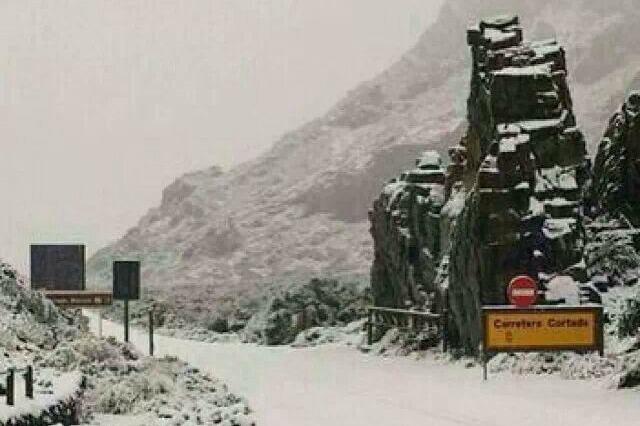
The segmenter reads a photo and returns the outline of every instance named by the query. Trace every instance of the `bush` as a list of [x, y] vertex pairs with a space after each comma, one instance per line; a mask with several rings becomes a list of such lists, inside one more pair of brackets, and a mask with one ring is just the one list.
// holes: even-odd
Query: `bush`
[[229, 332], [229, 321], [225, 318], [218, 317], [211, 319], [207, 322], [206, 327], [208, 330], [219, 333], [224, 333]]
[[620, 337], [635, 336], [640, 328], [640, 300], [634, 298], [632, 299], [628, 299], [623, 302], [623, 307], [618, 317], [618, 333]]
[[249, 336], [249, 340], [258, 340], [269, 345], [289, 344], [294, 341], [299, 332], [315, 327], [341, 326], [366, 316], [366, 307], [370, 303], [368, 291], [353, 283], [344, 283], [331, 279], [320, 279], [314, 278], [304, 285], [299, 287], [293, 286], [273, 296], [263, 309], [253, 316], [245, 329], [245, 333]]

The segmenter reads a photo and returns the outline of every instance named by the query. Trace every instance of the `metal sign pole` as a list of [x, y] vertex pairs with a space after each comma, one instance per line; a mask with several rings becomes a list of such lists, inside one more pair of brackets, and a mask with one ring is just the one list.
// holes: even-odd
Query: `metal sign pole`
[[483, 371], [483, 380], [486, 381], [488, 377], [488, 371], [487, 362], [488, 364], [487, 354], [486, 354], [483, 349], [482, 357]]
[[368, 311], [367, 330], [367, 345], [371, 346], [373, 342], [373, 312], [370, 308]]
[[101, 339], [102, 337], [102, 311], [100, 308], [98, 311], [98, 338]]
[[129, 302], [128, 298], [125, 298], [124, 301], [124, 341], [128, 343], [129, 341]]
[[154, 314], [153, 309], [152, 307], [149, 311], [149, 352], [150, 356], [154, 356]]

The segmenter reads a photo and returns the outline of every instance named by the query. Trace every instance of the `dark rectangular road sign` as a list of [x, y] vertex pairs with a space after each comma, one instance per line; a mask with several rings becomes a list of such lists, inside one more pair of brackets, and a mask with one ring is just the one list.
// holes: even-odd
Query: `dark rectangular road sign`
[[54, 290], [46, 290], [42, 293], [56, 305], [62, 307], [81, 307], [90, 308], [110, 306], [113, 300], [111, 292], [99, 291], [76, 291]]
[[117, 300], [136, 300], [140, 298], [140, 261], [114, 261], [113, 266], [113, 297]]
[[30, 246], [31, 278], [31, 288], [36, 290], [40, 289], [53, 290], [85, 290], [85, 245], [51, 244], [34, 244]]

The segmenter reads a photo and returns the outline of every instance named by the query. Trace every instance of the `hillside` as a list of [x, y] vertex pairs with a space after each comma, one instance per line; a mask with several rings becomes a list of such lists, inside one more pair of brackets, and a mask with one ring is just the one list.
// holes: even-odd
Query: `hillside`
[[640, 85], [640, 47], [635, 41], [640, 32], [636, 24], [640, 13], [630, 0], [616, 3], [615, 7], [596, 0], [561, 1], [451, 0], [444, 5], [436, 22], [399, 61], [376, 78], [352, 90], [325, 115], [284, 136], [264, 155], [224, 173], [215, 167], [182, 176], [164, 190], [160, 205], [151, 209], [123, 238], [99, 251], [89, 262], [88, 278], [91, 285], [108, 285], [112, 258], [133, 257], [143, 259], [143, 277], [146, 288], [197, 287], [201, 291], [189, 294], [195, 299], [233, 297], [244, 291], [251, 293], [264, 284], [298, 281], [316, 275], [355, 278], [366, 283], [372, 258], [372, 245], [366, 214], [383, 183], [407, 167], [420, 152], [430, 149], [442, 152], [458, 142], [466, 127], [466, 103], [471, 72], [464, 33], [480, 17], [508, 12], [518, 13], [532, 40], [553, 36], [570, 52], [567, 66], [577, 124], [584, 133], [590, 153], [594, 152], [604, 124], [629, 89]]
[[20, 370], [16, 374], [16, 408], [6, 406], [3, 395], [0, 407], [0, 425], [49, 425], [69, 418], [64, 412], [69, 411], [83, 424], [98, 426], [120, 424], [141, 425], [165, 425], [169, 420], [175, 425], [221, 423], [236, 425], [254, 424], [246, 402], [229, 391], [224, 383], [173, 357], [153, 358], [145, 356], [131, 345], [119, 343], [113, 338], [98, 338], [89, 332], [88, 320], [78, 309], [59, 309], [40, 293], [27, 289], [23, 278], [9, 265], [0, 260], [0, 344], [3, 356], [0, 362], [0, 373], [3, 377], [0, 389], [4, 395], [5, 370], [9, 368], [21, 369], [29, 365], [33, 366], [34, 382], [34, 400], [26, 402], [22, 394], [23, 382]]

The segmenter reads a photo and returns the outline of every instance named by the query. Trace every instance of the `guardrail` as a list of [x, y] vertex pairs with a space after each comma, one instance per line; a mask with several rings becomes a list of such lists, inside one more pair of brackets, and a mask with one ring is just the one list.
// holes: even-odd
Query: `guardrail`
[[448, 347], [447, 336], [447, 311], [443, 310], [442, 314], [438, 314], [431, 312], [372, 306], [368, 308], [367, 333], [367, 342], [370, 346], [373, 342], [373, 327], [377, 325], [392, 327], [396, 327], [402, 329], [419, 331], [433, 327], [442, 341], [443, 347], [443, 351], [447, 351]]
[[23, 373], [22, 375], [25, 382], [25, 396], [30, 399], [34, 399], [34, 390], [33, 367], [29, 364], [28, 366], [21, 368], [12, 367], [0, 372], [0, 375], [6, 375], [6, 381], [5, 393], [6, 397], [6, 405], [13, 406], [15, 403], [15, 373]]

